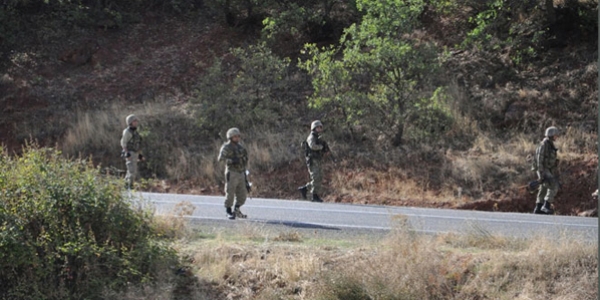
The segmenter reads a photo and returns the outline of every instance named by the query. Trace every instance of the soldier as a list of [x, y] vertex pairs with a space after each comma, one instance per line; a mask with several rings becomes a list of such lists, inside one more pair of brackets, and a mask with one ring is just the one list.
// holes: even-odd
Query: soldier
[[559, 132], [557, 128], [553, 126], [546, 129], [545, 133], [545, 137], [536, 150], [536, 155], [534, 159], [534, 165], [533, 170], [537, 172], [538, 181], [542, 184], [537, 195], [536, 206], [533, 212], [535, 214], [553, 214], [554, 210], [551, 208], [554, 198], [558, 191], [559, 187], [559, 177], [558, 168], [557, 149], [554, 144], [559, 134]]
[[320, 120], [314, 120], [311, 125], [311, 132], [306, 140], [303, 144], [305, 155], [307, 165], [311, 181], [305, 185], [298, 188], [304, 200], [307, 199], [307, 192], [310, 190], [313, 202], [323, 202], [319, 195], [321, 192], [322, 177], [321, 162], [323, 157], [328, 154], [330, 150], [326, 142], [320, 138], [320, 134], [324, 128]]
[[122, 157], [125, 158], [127, 171], [125, 179], [127, 189], [132, 188], [137, 176], [137, 162], [144, 159], [140, 148], [142, 139], [137, 130], [138, 118], [132, 114], [126, 117], [126, 122], [128, 127], [124, 129], [120, 143], [122, 148]]
[[[248, 160], [248, 155], [246, 150], [241, 143], [241, 135], [238, 128], [230, 128], [226, 134], [228, 141], [221, 146], [218, 161], [224, 161], [226, 165], [225, 172], [226, 181], [225, 188], [226, 197], [225, 202], [226, 214], [229, 219], [242, 218], [248, 217], [240, 211], [240, 207], [246, 202], [248, 185], [246, 175]], [[235, 197], [235, 208], [232, 210], [234, 203]]]

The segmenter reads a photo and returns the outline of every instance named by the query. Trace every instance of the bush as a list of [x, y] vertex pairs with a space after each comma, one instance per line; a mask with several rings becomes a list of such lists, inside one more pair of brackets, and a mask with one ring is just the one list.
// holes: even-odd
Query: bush
[[264, 43], [243, 48], [236, 48], [231, 50], [230, 63], [218, 59], [210, 68], [207, 73], [200, 78], [199, 83], [196, 87], [194, 103], [199, 126], [202, 133], [210, 137], [218, 137], [223, 129], [236, 126], [246, 130], [260, 126], [277, 126], [298, 116], [295, 105], [303, 99], [296, 93], [303, 88], [304, 81], [296, 77], [289, 58], [278, 58]]
[[587, 1], [569, 0], [563, 1], [555, 6], [554, 1], [550, 0], [539, 1], [529, 0], [522, 1], [508, 0], [473, 1], [467, 0], [465, 4], [470, 5], [475, 13], [468, 21], [474, 26], [467, 34], [461, 46], [466, 47], [473, 46], [491, 52], [497, 52], [501, 49], [508, 54], [516, 66], [539, 59], [541, 53], [545, 52], [552, 48], [561, 48], [581, 40], [586, 40], [597, 33], [597, 1]]
[[[343, 116], [343, 121], [350, 126], [357, 125], [374, 129], [374, 135], [382, 136], [394, 146], [398, 146], [404, 143], [408, 133], [406, 129], [419, 128], [419, 122], [442, 121], [439, 107], [442, 103], [435, 99], [439, 87], [434, 79], [439, 68], [438, 49], [433, 43], [423, 42], [411, 34], [422, 25], [419, 20], [426, 3], [419, 0], [390, 0], [383, 2], [357, 1], [357, 7], [364, 15], [361, 22], [346, 28], [345, 33], [340, 39], [339, 46], [319, 47], [315, 44], [306, 45], [304, 52], [308, 58], [299, 63], [312, 77], [314, 92], [309, 101], [314, 108], [325, 109], [331, 107]], [[436, 128], [442, 129], [444, 124], [434, 124]], [[418, 129], [415, 137], [423, 136]], [[435, 130], [437, 135], [442, 130]]]
[[26, 147], [21, 157], [11, 157], [4, 153], [0, 156], [0, 299], [96, 299], [106, 288], [118, 290], [129, 284], [151, 281], [161, 263], [177, 263], [175, 251], [153, 240], [154, 235], [150, 225], [151, 214], [132, 207], [133, 203], [124, 198], [123, 189], [118, 181], [100, 174], [99, 169], [93, 167], [88, 160], [69, 160], [62, 157], [60, 152], [48, 148]]

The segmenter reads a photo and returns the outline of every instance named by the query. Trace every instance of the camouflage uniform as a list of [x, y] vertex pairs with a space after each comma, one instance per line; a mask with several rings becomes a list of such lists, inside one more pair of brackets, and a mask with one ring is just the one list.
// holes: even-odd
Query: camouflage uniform
[[319, 121], [314, 121], [311, 125], [311, 132], [306, 140], [307, 151], [306, 156], [306, 161], [311, 181], [306, 184], [306, 185], [299, 188], [302, 194], [303, 198], [306, 198], [306, 193], [309, 192], [312, 194], [312, 201], [317, 202], [323, 202], [319, 195], [322, 193], [322, 181], [323, 177], [322, 170], [322, 158], [329, 150], [327, 143], [321, 139], [319, 134], [316, 130], [316, 127], [322, 127], [322, 123]]
[[549, 214], [553, 213], [553, 211], [550, 207], [554, 200], [559, 188], [559, 180], [557, 152], [558, 151], [553, 142], [553, 137], [558, 135], [558, 131], [555, 127], [551, 127], [546, 130], [546, 136], [537, 149], [536, 152], [535, 162], [537, 167], [535, 171], [537, 171], [538, 180], [541, 181], [541, 186], [536, 199], [536, 209], [533, 213], [539, 213], [541, 212]]
[[126, 161], [126, 165], [127, 171], [125, 179], [126, 184], [128, 188], [131, 188], [136, 179], [138, 171], [137, 168], [137, 164], [139, 156], [141, 156], [140, 150], [141, 144], [142, 139], [137, 130], [136, 127], [132, 127], [131, 124], [134, 121], [139, 119], [133, 115], [129, 115], [126, 120], [128, 127], [124, 129], [120, 143], [123, 150], [123, 156]]
[[229, 130], [227, 134], [229, 141], [223, 144], [220, 150], [218, 161], [224, 161], [226, 165], [225, 172], [226, 181], [225, 188], [226, 198], [224, 204], [229, 215], [231, 209], [234, 204], [234, 197], [235, 199], [235, 215], [238, 217], [245, 217], [239, 209], [243, 204], [244, 206], [247, 196], [247, 188], [246, 173], [248, 161], [248, 155], [247, 151], [240, 142], [235, 143], [231, 139], [236, 132], [239, 136], [239, 131], [236, 127]]

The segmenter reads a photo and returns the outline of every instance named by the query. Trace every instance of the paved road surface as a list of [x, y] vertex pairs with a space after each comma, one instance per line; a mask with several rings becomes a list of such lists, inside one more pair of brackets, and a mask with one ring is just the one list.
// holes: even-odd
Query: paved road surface
[[192, 203], [196, 208], [191, 218], [204, 221], [208, 221], [226, 226], [234, 222], [253, 222], [299, 228], [308, 228], [318, 230], [346, 231], [361, 230], [386, 231], [391, 229], [398, 220], [406, 219], [416, 231], [424, 233], [464, 233], [487, 234], [516, 237], [524, 237], [533, 235], [566, 236], [589, 240], [598, 243], [598, 219], [580, 217], [535, 215], [527, 213], [510, 213], [424, 208], [342, 204], [334, 203], [314, 203], [306, 201], [283, 200], [256, 198], [248, 199], [242, 210], [250, 217], [245, 220], [226, 220], [222, 196], [206, 196], [150, 193], [139, 193], [141, 197], [154, 203], [158, 214], [165, 214], [172, 210], [173, 206], [184, 201]]

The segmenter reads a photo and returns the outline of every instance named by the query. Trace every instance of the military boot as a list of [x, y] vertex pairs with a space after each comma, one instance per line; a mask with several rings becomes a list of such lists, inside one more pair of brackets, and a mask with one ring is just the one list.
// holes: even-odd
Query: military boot
[[227, 215], [228, 219], [233, 220], [237, 217], [236, 216], [232, 210], [232, 208], [231, 207], [227, 207], [226, 210]]
[[302, 186], [297, 189], [300, 191], [302, 198], [306, 200], [307, 198], [307, 190], [308, 190], [307, 186]]
[[235, 217], [242, 218], [247, 218], [247, 215], [243, 214], [241, 211], [239, 206], [236, 206], [235, 209], [234, 214], [235, 212]]
[[318, 194], [314, 193], [313, 192], [312, 201], [313, 202], [323, 202], [323, 201], [319, 196]]
[[547, 201], [545, 201], [543, 206], [540, 210], [546, 214], [554, 214], [554, 210], [551, 208], [551, 204]]
[[535, 214], [546, 214], [540, 209], [542, 209], [543, 203], [539, 202], [541, 203], [536, 203], [536, 206], [533, 212]]

